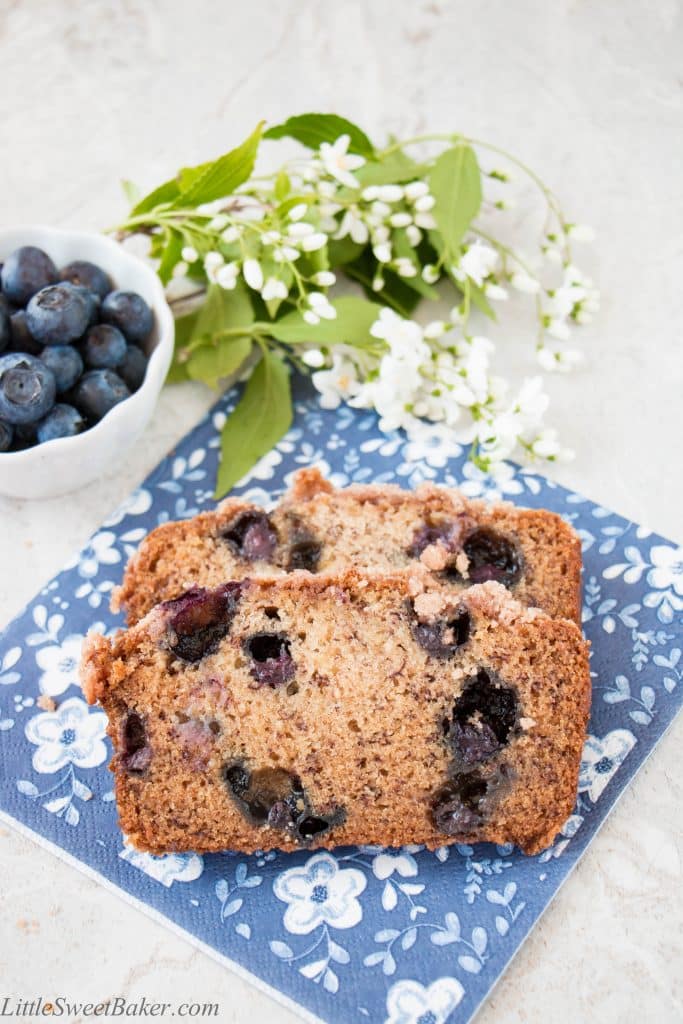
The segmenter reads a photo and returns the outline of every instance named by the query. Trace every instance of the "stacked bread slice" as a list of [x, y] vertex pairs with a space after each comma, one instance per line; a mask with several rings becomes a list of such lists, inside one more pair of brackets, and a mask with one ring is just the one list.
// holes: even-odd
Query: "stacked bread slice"
[[454, 490], [424, 484], [412, 493], [384, 484], [335, 490], [316, 470], [303, 470], [273, 512], [232, 498], [215, 511], [153, 530], [131, 561], [112, 603], [127, 612], [130, 628], [109, 639], [91, 633], [83, 650], [82, 681], [88, 701], [99, 701], [108, 713], [120, 821], [133, 844], [150, 852], [283, 849], [362, 843], [439, 845], [482, 840], [515, 843], [530, 854], [549, 845], [572, 810], [590, 700], [588, 651], [579, 629], [581, 556], [579, 538], [561, 518], [549, 512], [469, 500]]

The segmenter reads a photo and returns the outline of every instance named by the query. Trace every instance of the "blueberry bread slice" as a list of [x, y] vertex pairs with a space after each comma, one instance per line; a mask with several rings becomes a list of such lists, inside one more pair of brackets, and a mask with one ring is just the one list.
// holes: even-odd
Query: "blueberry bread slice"
[[81, 679], [88, 702], [99, 701], [108, 715], [120, 824], [136, 848], [153, 852], [314, 848], [361, 843], [438, 845], [483, 840], [516, 844], [531, 854], [549, 845], [573, 808], [590, 698], [587, 646], [575, 624], [522, 606], [494, 581], [455, 594], [435, 585], [427, 573], [364, 577], [352, 571], [335, 579], [302, 574], [230, 582], [212, 590], [197, 588], [154, 609], [135, 626], [109, 640], [92, 633], [85, 643]]
[[396, 573], [423, 564], [439, 581], [458, 593], [470, 585], [491, 580], [504, 584], [522, 604], [539, 607], [552, 616], [580, 620], [581, 547], [578, 536], [562, 518], [551, 512], [518, 508], [510, 504], [468, 500], [456, 490], [425, 484], [410, 492], [392, 485], [370, 485], [336, 489], [314, 468], [296, 473], [293, 486], [273, 512], [232, 498], [215, 510], [185, 521], [164, 524], [150, 533], [127, 567], [122, 585], [114, 592], [112, 610], [125, 609], [130, 625], [141, 618], [159, 602], [177, 597], [191, 586], [216, 587], [229, 578], [282, 575], [297, 569], [332, 576], [350, 567], [367, 572]]

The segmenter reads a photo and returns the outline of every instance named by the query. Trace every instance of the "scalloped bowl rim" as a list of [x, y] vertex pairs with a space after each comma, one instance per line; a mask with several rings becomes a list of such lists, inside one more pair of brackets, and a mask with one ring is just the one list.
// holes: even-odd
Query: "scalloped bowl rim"
[[[53, 439], [20, 451], [0, 453], [1, 466], [8, 468], [21, 462], [26, 465], [33, 461], [40, 463], [49, 452], [76, 453], [78, 446], [92, 445], [109, 430], [121, 423], [133, 412], [146, 404], [152, 392], [156, 390], [155, 404], [166, 377], [172, 356], [174, 337], [174, 318], [166, 300], [164, 289], [155, 271], [139, 257], [132, 254], [112, 239], [95, 231], [74, 230], [37, 225], [20, 225], [16, 227], [5, 227], [0, 230], [0, 257], [5, 258], [6, 238], [17, 238], [12, 248], [22, 245], [33, 245], [49, 248], [50, 238], [77, 243], [81, 240], [90, 245], [95, 241], [119, 260], [123, 259], [134, 265], [136, 272], [145, 277], [154, 298], [151, 304], [155, 317], [158, 337], [149, 356], [144, 380], [140, 388], [128, 398], [114, 406], [98, 423], [79, 434], [72, 437]], [[109, 272], [107, 265], [102, 268]]]

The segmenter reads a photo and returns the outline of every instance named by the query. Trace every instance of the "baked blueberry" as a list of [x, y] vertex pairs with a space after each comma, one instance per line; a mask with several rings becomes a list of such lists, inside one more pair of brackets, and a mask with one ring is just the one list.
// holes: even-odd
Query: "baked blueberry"
[[61, 394], [72, 388], [83, 372], [83, 361], [77, 349], [73, 345], [49, 346], [40, 352], [40, 359], [53, 373], [55, 377], [57, 393]]
[[118, 365], [117, 370], [118, 375], [122, 378], [131, 392], [137, 391], [143, 382], [145, 376], [147, 365], [147, 358], [141, 348], [135, 345], [127, 345], [125, 355], [123, 361]]
[[11, 450], [14, 434], [12, 425], [0, 419], [0, 452], [5, 452]]
[[110, 292], [112, 285], [109, 277], [102, 268], [91, 262], [83, 260], [74, 260], [59, 271], [60, 280], [81, 286], [98, 295], [101, 300]]
[[492, 580], [500, 583], [507, 587], [513, 586], [521, 576], [522, 568], [522, 556], [515, 544], [496, 530], [489, 527], [479, 527], [468, 535], [463, 545], [463, 549], [468, 559], [468, 580], [473, 584], [481, 583]]
[[457, 760], [463, 765], [468, 767], [485, 762], [497, 753], [508, 741], [518, 719], [519, 702], [515, 691], [484, 669], [480, 669], [475, 676], [466, 681], [460, 697], [455, 701], [451, 719], [444, 720], [444, 731]]
[[293, 838], [303, 844], [342, 822], [345, 816], [343, 808], [336, 808], [330, 815], [318, 815], [312, 812], [308, 798], [299, 776], [282, 768], [274, 767], [249, 771], [240, 763], [234, 763], [226, 768], [224, 776], [236, 804], [247, 819], [253, 824], [289, 832]]
[[266, 512], [256, 510], [252, 512], [244, 512], [236, 518], [222, 535], [236, 554], [248, 561], [269, 560], [274, 552], [277, 542], [277, 535]]
[[82, 336], [87, 328], [90, 317], [90, 308], [83, 293], [68, 282], [45, 287], [31, 297], [26, 309], [26, 323], [33, 338], [44, 345], [63, 345], [74, 341]]
[[0, 279], [2, 290], [9, 301], [17, 306], [25, 306], [35, 293], [57, 281], [57, 272], [54, 263], [44, 251], [34, 246], [23, 246], [13, 251], [3, 264]]
[[453, 531], [454, 525], [452, 521], [446, 521], [438, 523], [422, 523], [415, 531], [410, 545], [406, 551], [411, 557], [418, 558], [427, 547], [440, 542], [448, 546]]
[[38, 357], [42, 353], [43, 346], [36, 341], [32, 336], [28, 328], [26, 320], [26, 313], [24, 309], [14, 311], [10, 316], [11, 338], [10, 347], [12, 351], [24, 352]]
[[432, 816], [435, 827], [441, 832], [450, 836], [468, 835], [482, 825], [484, 820], [484, 803], [489, 787], [487, 781], [475, 772], [455, 776], [436, 793], [432, 802]]
[[468, 611], [464, 608], [458, 610], [451, 616], [431, 622], [422, 622], [416, 617], [412, 603], [409, 607], [411, 614], [411, 629], [416, 642], [431, 656], [444, 659], [452, 657], [460, 647], [466, 643], [470, 634], [470, 617]]
[[281, 633], [257, 633], [247, 638], [243, 645], [245, 652], [251, 660], [250, 673], [259, 685], [265, 685], [275, 688], [282, 685], [292, 679], [295, 673], [295, 665], [290, 652], [290, 644], [285, 634]]
[[135, 292], [117, 290], [109, 293], [103, 301], [101, 306], [100, 315], [102, 322], [110, 324], [118, 328], [129, 342], [136, 344], [142, 344], [150, 335], [153, 325], [153, 313], [145, 300]]
[[217, 649], [220, 642], [230, 629], [240, 595], [240, 584], [232, 582], [212, 591], [201, 588], [193, 588], [173, 601], [166, 602], [161, 606], [168, 611], [168, 622], [171, 633], [167, 645], [176, 657], [188, 662], [197, 662]]
[[117, 328], [107, 324], [99, 324], [90, 328], [87, 332], [83, 346], [84, 359], [87, 366], [96, 369], [106, 368], [115, 369], [125, 360], [127, 348], [126, 341], [123, 335]]
[[37, 441], [41, 443], [60, 438], [75, 436], [86, 429], [86, 424], [80, 413], [73, 407], [67, 404], [57, 404], [37, 426]]
[[31, 424], [43, 418], [53, 406], [56, 393], [56, 384], [55, 377], [51, 370], [37, 358], [24, 353], [8, 353], [0, 357], [0, 418], [11, 424]]
[[81, 377], [76, 386], [73, 395], [73, 401], [76, 406], [89, 420], [98, 421], [104, 417], [113, 407], [130, 396], [130, 391], [122, 379], [112, 369], [99, 369], [88, 371]]
[[292, 515], [289, 519], [289, 528], [287, 540], [287, 557], [285, 567], [287, 571], [306, 570], [313, 573], [317, 571], [322, 548], [322, 544], [305, 523], [298, 517]]
[[120, 732], [120, 746], [119, 761], [123, 769], [134, 775], [141, 775], [148, 769], [152, 758], [152, 750], [148, 742], [144, 719], [140, 714], [134, 711], [128, 711], [122, 720]]

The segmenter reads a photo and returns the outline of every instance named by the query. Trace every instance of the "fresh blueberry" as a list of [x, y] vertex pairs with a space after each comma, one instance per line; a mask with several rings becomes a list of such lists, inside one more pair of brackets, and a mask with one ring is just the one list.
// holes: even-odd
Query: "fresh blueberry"
[[484, 669], [480, 669], [475, 676], [467, 680], [460, 696], [455, 702], [451, 720], [446, 719], [443, 724], [444, 732], [455, 755], [462, 765], [469, 767], [486, 761], [497, 753], [507, 742], [517, 722], [519, 704], [516, 692], [499, 681]]
[[76, 290], [85, 300], [88, 307], [88, 326], [93, 326], [98, 322], [101, 303], [100, 296], [95, 292], [80, 285], [72, 285]]
[[285, 634], [281, 633], [259, 633], [251, 636], [244, 641], [244, 650], [251, 660], [250, 673], [259, 685], [265, 685], [275, 688], [287, 682], [293, 678], [295, 673], [295, 665], [290, 653], [290, 644]]
[[228, 583], [213, 591], [196, 587], [177, 598], [161, 605], [167, 612], [171, 635], [166, 643], [175, 656], [191, 663], [197, 662], [215, 651], [223, 638], [230, 630], [240, 596], [240, 583]]
[[74, 390], [73, 397], [74, 404], [89, 420], [99, 421], [116, 405], [130, 396], [130, 392], [127, 386], [115, 372], [109, 369], [99, 369], [86, 372], [79, 380]]
[[141, 386], [145, 376], [147, 365], [147, 358], [142, 349], [135, 345], [128, 345], [124, 359], [117, 369], [119, 375], [127, 385], [131, 392], [135, 392]]
[[107, 324], [100, 324], [90, 328], [86, 336], [83, 348], [86, 365], [94, 369], [106, 368], [113, 369], [119, 367], [125, 358], [127, 349], [125, 337], [117, 328]]
[[507, 587], [513, 586], [519, 579], [523, 566], [521, 553], [513, 542], [492, 528], [480, 527], [469, 534], [463, 545], [463, 549], [468, 559], [468, 580], [474, 584], [481, 583], [492, 580], [499, 582]]
[[44, 251], [34, 246], [24, 246], [12, 252], [3, 265], [0, 277], [3, 292], [9, 301], [18, 306], [24, 306], [36, 292], [55, 282], [57, 275], [54, 263]]
[[21, 309], [12, 313], [10, 317], [11, 333], [11, 351], [24, 352], [36, 356], [40, 355], [42, 347], [32, 336], [27, 325], [25, 310]]
[[20, 451], [30, 448], [38, 443], [35, 422], [28, 424], [19, 424], [14, 426], [14, 435], [12, 449], [14, 451]]
[[56, 393], [56, 382], [53, 372], [38, 359], [23, 353], [10, 353], [0, 357], [0, 417], [12, 424], [31, 424], [43, 418], [53, 406]]
[[55, 375], [57, 393], [61, 394], [72, 388], [83, 372], [83, 361], [77, 349], [71, 345], [62, 346], [48, 346], [40, 354], [40, 359]]
[[289, 534], [287, 540], [288, 555], [285, 567], [287, 571], [306, 570], [313, 573], [317, 571], [322, 549], [322, 543], [312, 532], [303, 520], [296, 516], [291, 516], [289, 522]]
[[72, 406], [65, 404], [57, 404], [37, 426], [37, 439], [40, 444], [55, 439], [74, 436], [86, 429], [86, 424], [80, 413]]
[[274, 552], [277, 542], [277, 535], [267, 514], [261, 511], [251, 511], [243, 513], [236, 518], [222, 535], [237, 555], [249, 561], [263, 560], [268, 561]]
[[122, 720], [120, 728], [120, 743], [119, 762], [122, 768], [130, 774], [141, 775], [148, 769], [152, 758], [152, 750], [149, 744], [144, 720], [140, 714], [134, 711], [128, 711]]
[[153, 326], [153, 314], [147, 303], [141, 296], [134, 292], [117, 290], [109, 293], [103, 300], [100, 313], [101, 320], [118, 328], [130, 343], [141, 344], [148, 338]]
[[63, 283], [49, 286], [41, 290], [30, 299], [26, 312], [27, 326], [34, 339], [45, 345], [67, 344], [81, 337], [87, 328], [90, 315], [89, 305], [82, 292], [69, 283]]
[[[13, 305], [5, 295], [0, 291], [0, 311], [6, 312], [9, 316], [15, 311], [15, 307]], [[1, 267], [0, 269], [0, 277], [1, 275]]]
[[0, 308], [0, 353], [10, 346], [11, 339], [11, 322], [9, 313], [5, 308]]
[[0, 419], [0, 452], [4, 452], [9, 451], [12, 445], [14, 435], [14, 431], [12, 425]]
[[427, 653], [434, 657], [444, 659], [452, 657], [460, 647], [466, 643], [470, 634], [470, 616], [466, 609], [457, 610], [451, 617], [431, 622], [422, 622], [415, 616], [412, 603], [409, 608], [411, 615], [411, 629], [415, 640]]
[[111, 281], [107, 274], [97, 265], [85, 260], [74, 260], [59, 271], [59, 279], [73, 284], [82, 286], [97, 295], [103, 300], [110, 291], [112, 286]]

